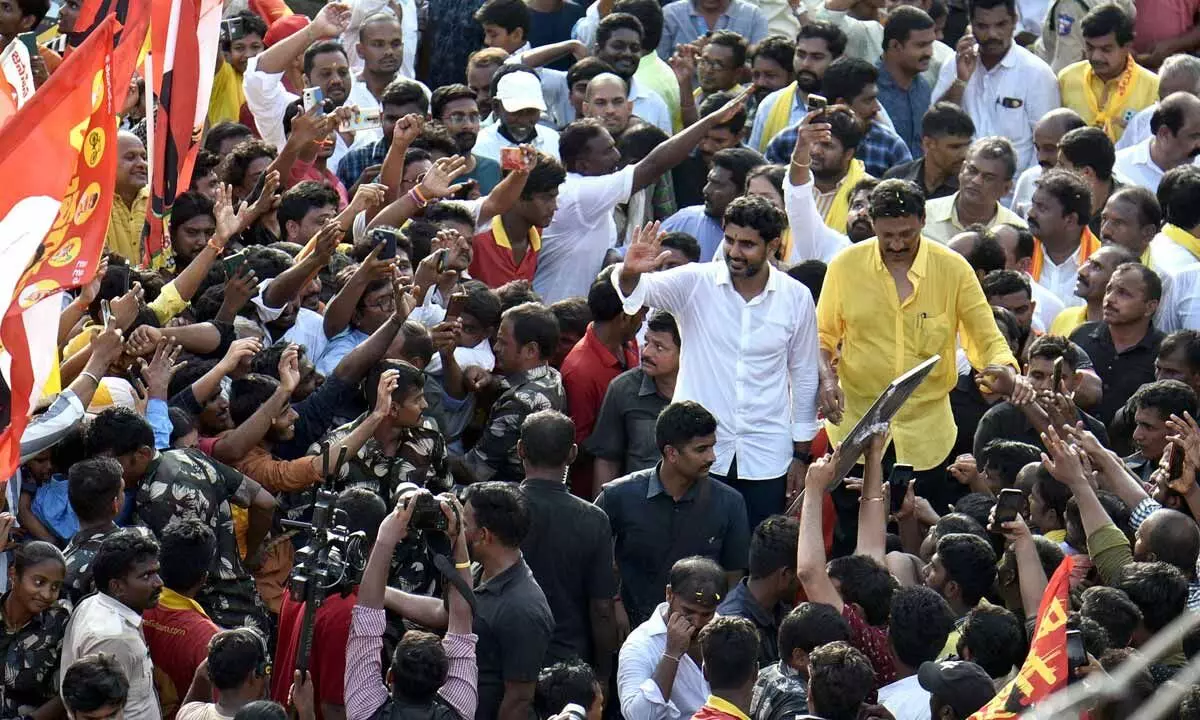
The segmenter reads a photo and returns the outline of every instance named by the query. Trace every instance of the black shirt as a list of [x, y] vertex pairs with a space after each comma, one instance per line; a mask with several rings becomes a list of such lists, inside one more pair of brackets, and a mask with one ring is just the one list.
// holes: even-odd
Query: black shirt
[[1087, 322], [1071, 333], [1070, 339], [1086, 351], [1094, 364], [1094, 369], [1102, 380], [1103, 396], [1098, 406], [1094, 410], [1095, 417], [1106, 424], [1112, 421], [1117, 410], [1121, 408], [1139, 387], [1155, 380], [1154, 362], [1164, 335], [1151, 325], [1141, 340], [1133, 346], [1119, 353], [1114, 346], [1109, 328], [1104, 322]]
[[660, 395], [653, 379], [639, 366], [621, 373], [608, 386], [592, 433], [584, 443], [584, 448], [595, 457], [620, 463], [624, 474], [653, 467], [662, 457], [655, 438], [655, 425], [659, 414], [671, 401]]
[[669, 570], [677, 560], [695, 555], [708, 556], [728, 571], [745, 569], [748, 563], [749, 533], [745, 503], [741, 494], [719, 480], [708, 478], [693, 484], [677, 502], [664, 490], [659, 477], [660, 466], [630, 474], [605, 486], [596, 503], [608, 516], [614, 539], [617, 564], [622, 583], [622, 597], [633, 627], [642, 624], [663, 599]]
[[884, 174], [883, 179], [901, 179], [911, 181], [918, 185], [925, 194], [927, 200], [951, 195], [958, 191], [958, 180], [956, 175], [950, 174], [940, 186], [931, 189], [926, 187], [924, 169], [925, 158], [921, 157], [911, 161], [894, 166]]
[[505, 690], [505, 682], [536, 682], [543, 666], [555, 623], [545, 596], [524, 560], [520, 559], [513, 565], [489, 580], [483, 581], [480, 569], [476, 578], [475, 594], [477, 603], [472, 630], [478, 637], [476, 649], [478, 672], [478, 706], [475, 720], [492, 720], [497, 717]]
[[[1021, 410], [1010, 402], [1005, 401], [992, 406], [980, 421], [975, 436], [973, 453], [976, 458], [982, 457], [982, 450], [992, 441], [998, 439], [1020, 441], [1045, 450], [1039, 435]], [[1097, 437], [1103, 445], [1107, 446], [1108, 438], [1105, 426], [1097, 419], [1079, 409], [1078, 414], [1085, 427]]]
[[613, 570], [612, 536], [607, 517], [600, 508], [568, 493], [566, 484], [560, 481], [528, 478], [520, 485], [529, 503], [530, 529], [522, 545], [523, 555], [546, 598], [555, 620], [555, 628], [545, 662], [550, 663], [575, 658], [592, 661], [592, 639], [590, 617], [590, 601], [613, 598], [618, 590]]
[[698, 150], [694, 150], [689, 156], [672, 170], [672, 182], [675, 195], [676, 205], [680, 208], [704, 204], [703, 188], [706, 183], [709, 170]]
[[770, 609], [763, 608], [748, 589], [748, 578], [743, 578], [722, 601], [718, 608], [718, 615], [746, 618], [753, 623], [759, 636], [759, 648], [758, 661], [759, 667], [765, 667], [780, 660], [778, 642], [779, 626], [790, 609], [785, 603], [777, 603], [775, 607]]

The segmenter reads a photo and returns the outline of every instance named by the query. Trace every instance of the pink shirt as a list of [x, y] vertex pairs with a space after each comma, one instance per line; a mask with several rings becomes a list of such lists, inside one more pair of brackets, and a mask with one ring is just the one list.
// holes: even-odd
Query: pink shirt
[[1134, 48], [1137, 53], [1151, 52], [1158, 43], [1180, 36], [1195, 26], [1194, 18], [1200, 7], [1200, 0], [1136, 0], [1137, 13], [1135, 24], [1135, 33]]
[[327, 168], [320, 170], [313, 164], [297, 159], [293, 164], [289, 174], [287, 185], [289, 188], [302, 181], [313, 181], [327, 185], [334, 189], [339, 196], [338, 211], [343, 210], [349, 202], [347, 190], [335, 174]]

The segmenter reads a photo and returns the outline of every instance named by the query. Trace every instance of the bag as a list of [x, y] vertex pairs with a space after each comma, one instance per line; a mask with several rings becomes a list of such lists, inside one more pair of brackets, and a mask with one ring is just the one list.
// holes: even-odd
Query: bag
[[371, 720], [462, 720], [454, 709], [447, 704], [440, 696], [435, 696], [431, 703], [419, 705], [397, 700], [390, 697], [370, 716]]

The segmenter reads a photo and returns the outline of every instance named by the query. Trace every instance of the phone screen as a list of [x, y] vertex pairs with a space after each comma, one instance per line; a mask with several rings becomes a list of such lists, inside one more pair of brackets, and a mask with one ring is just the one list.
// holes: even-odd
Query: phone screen
[[1076, 669], [1087, 665], [1087, 654], [1083, 644], [1082, 636], [1080, 630], [1067, 630], [1066, 635], [1066, 643], [1068, 666], [1068, 682], [1072, 683], [1077, 681], [1075, 674]]
[[999, 528], [1002, 523], [1009, 522], [1015, 520], [1024, 502], [1024, 497], [1020, 490], [1014, 489], [1003, 489], [1000, 493], [997, 503], [994, 516], [995, 527]]
[[909, 482], [914, 476], [914, 466], [903, 464], [895, 464], [888, 478], [890, 497], [891, 512], [895, 513], [899, 511], [903, 502]]
[[446, 312], [446, 319], [449, 320], [455, 318], [460, 317], [466, 305], [469, 296], [465, 293], [455, 293], [450, 296]]

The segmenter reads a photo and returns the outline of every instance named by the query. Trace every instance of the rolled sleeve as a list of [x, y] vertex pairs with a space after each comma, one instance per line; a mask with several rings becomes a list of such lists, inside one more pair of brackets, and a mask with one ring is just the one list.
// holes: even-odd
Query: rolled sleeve
[[55, 445], [83, 419], [85, 410], [78, 396], [72, 391], [68, 389], [60, 393], [47, 411], [30, 421], [21, 436], [20, 447], [21, 462]]
[[473, 634], [447, 633], [442, 642], [443, 647], [449, 661], [448, 677], [439, 690], [439, 695], [465, 720], [469, 720], [475, 716], [478, 703], [478, 670], [476, 660], [476, 646], [478, 638]]
[[384, 609], [363, 607], [356, 605], [352, 610], [350, 631], [346, 649], [346, 658], [344, 678], [345, 686], [345, 707], [348, 720], [368, 720], [388, 699], [388, 691], [383, 682], [381, 652], [383, 644], [382, 637], [387, 621]]

